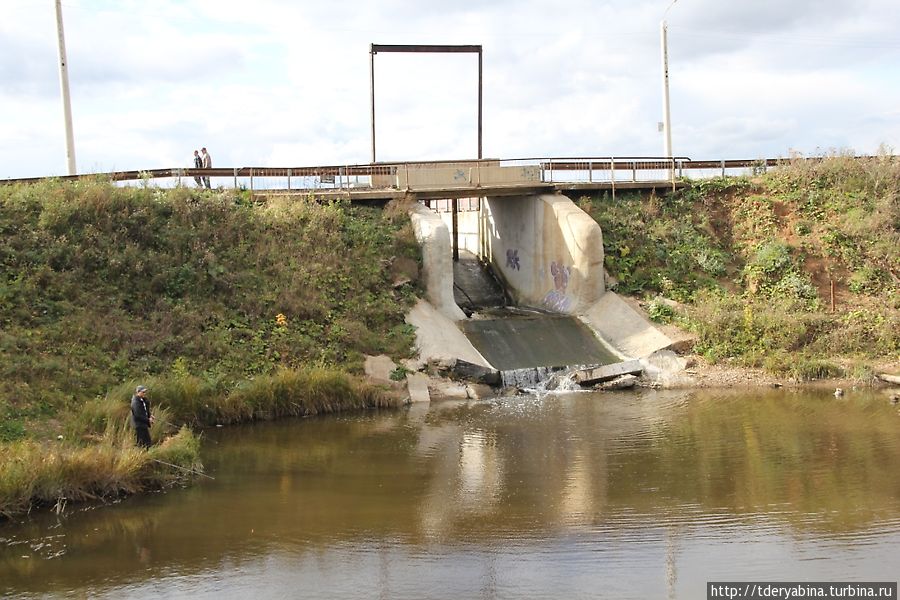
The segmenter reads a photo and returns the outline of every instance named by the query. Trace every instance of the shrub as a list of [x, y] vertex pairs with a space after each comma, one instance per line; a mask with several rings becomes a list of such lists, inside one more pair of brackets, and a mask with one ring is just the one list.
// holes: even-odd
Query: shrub
[[146, 489], [160, 488], [185, 479], [191, 472], [199, 469], [199, 439], [187, 429], [183, 429], [174, 436], [147, 451], [140, 450], [129, 444], [120, 447], [106, 443], [93, 444], [83, 447], [41, 444], [32, 440], [25, 440], [11, 444], [0, 445], [0, 515], [8, 517], [28, 511], [34, 506], [57, 504], [60, 509], [65, 502], [113, 497]]

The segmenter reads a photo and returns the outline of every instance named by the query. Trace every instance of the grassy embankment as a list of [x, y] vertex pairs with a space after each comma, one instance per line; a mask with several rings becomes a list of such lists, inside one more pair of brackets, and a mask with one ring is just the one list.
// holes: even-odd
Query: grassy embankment
[[[357, 378], [364, 353], [386, 353], [399, 358], [409, 354], [414, 334], [402, 319], [416, 292], [411, 285], [393, 286], [398, 264], [415, 265], [419, 251], [404, 211], [292, 200], [256, 205], [239, 192], [117, 188], [101, 181], [72, 183], [49, 182], [28, 186], [0, 187], [0, 515], [9, 515], [60, 500], [110, 496], [168, 484], [186, 472], [161, 463], [169, 463], [188, 469], [199, 468], [199, 441], [186, 425], [209, 425], [395, 404], [397, 399]], [[126, 423], [130, 394], [136, 382], [148, 384], [158, 420], [152, 432], [154, 440], [166, 440], [146, 453], [136, 449]]]
[[837, 155], [814, 161], [793, 160], [791, 164], [754, 177], [726, 178], [693, 182], [689, 187], [664, 196], [619, 195], [614, 203], [608, 197], [580, 199], [580, 203], [603, 227], [607, 270], [618, 282], [617, 291], [643, 297], [651, 317], [661, 322], [673, 322], [697, 335], [695, 351], [714, 363], [724, 360], [742, 366], [761, 367], [775, 374], [805, 380], [834, 377], [870, 378], [874, 368], [900, 361], [900, 163], [896, 157], [885, 156], [863, 159]]

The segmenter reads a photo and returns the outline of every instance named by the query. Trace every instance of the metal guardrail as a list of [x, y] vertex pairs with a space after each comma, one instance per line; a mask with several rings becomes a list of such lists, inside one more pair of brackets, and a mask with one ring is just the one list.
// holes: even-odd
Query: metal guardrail
[[[549, 183], [657, 182], [674, 181], [689, 172], [712, 171], [712, 176], [722, 176], [739, 169], [764, 170], [787, 163], [791, 159], [695, 160], [684, 157], [534, 157], [530, 158], [432, 161], [293, 167], [252, 167], [199, 169], [195, 168], [172, 168], [106, 172], [52, 177], [61, 180], [75, 180], [89, 178], [99, 178], [117, 182], [131, 182], [156, 180], [175, 181], [174, 185], [183, 185], [186, 178], [206, 177], [230, 180], [233, 186], [261, 190], [377, 189], [397, 189], [397, 181], [410, 181], [409, 173], [416, 170], [497, 167], [536, 167], [540, 169], [542, 182]], [[51, 177], [1, 179], [0, 184], [34, 183]], [[401, 176], [405, 170], [405, 179]]]

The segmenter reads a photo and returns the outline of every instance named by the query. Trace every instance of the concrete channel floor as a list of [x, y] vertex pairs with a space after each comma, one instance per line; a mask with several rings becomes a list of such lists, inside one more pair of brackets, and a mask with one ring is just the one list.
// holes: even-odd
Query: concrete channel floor
[[575, 365], [609, 364], [618, 360], [600, 342], [591, 330], [578, 319], [570, 316], [502, 309], [505, 302], [503, 290], [496, 280], [481, 264], [473, 253], [460, 249], [459, 260], [453, 263], [454, 295], [455, 302], [469, 314], [477, 312], [476, 317], [459, 322], [459, 326], [473, 345], [492, 366], [500, 371], [536, 367], [561, 367]]
[[460, 323], [461, 328], [475, 347], [493, 367], [501, 371], [535, 367], [559, 367], [579, 365], [607, 365], [621, 360], [605, 348], [590, 329], [577, 318], [569, 316], [536, 314], [527, 316], [513, 315], [498, 319], [471, 319]]
[[487, 307], [496, 307], [504, 305], [505, 297], [504, 293], [498, 282], [490, 275], [486, 271], [475, 254], [463, 249], [459, 249], [459, 260], [453, 263], [454, 300], [458, 306], [468, 313]]

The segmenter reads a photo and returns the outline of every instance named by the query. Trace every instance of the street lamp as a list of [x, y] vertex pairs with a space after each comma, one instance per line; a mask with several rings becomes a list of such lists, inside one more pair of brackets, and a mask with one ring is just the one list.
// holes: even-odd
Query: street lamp
[[678, 0], [673, 0], [664, 13], [660, 25], [660, 29], [662, 60], [663, 110], [664, 157], [673, 158], [672, 147], [669, 96], [668, 52], [667, 49], [667, 25], [665, 19], [667, 13]]

